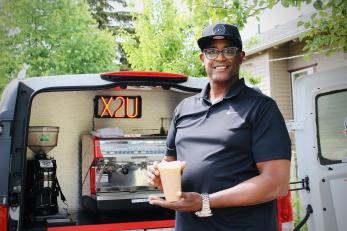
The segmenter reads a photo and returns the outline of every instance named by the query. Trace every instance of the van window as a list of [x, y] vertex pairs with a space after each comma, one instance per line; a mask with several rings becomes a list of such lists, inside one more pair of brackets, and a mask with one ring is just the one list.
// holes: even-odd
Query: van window
[[317, 94], [316, 101], [316, 110], [317, 112], [316, 117], [318, 145], [318, 154], [321, 165], [334, 164], [343, 162], [347, 162], [347, 93], [347, 89], [343, 89], [345, 90], [334, 91], [318, 95]]

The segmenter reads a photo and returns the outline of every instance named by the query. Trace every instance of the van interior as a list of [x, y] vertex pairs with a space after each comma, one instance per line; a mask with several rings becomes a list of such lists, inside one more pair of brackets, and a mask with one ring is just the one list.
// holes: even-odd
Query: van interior
[[[173, 88], [165, 88], [158, 86], [128, 86], [124, 89], [119, 87], [99, 90], [77, 91], [42, 92], [34, 96], [31, 106], [28, 137], [32, 127], [35, 133], [35, 128], [44, 129], [37, 139], [44, 143], [44, 132], [52, 128], [58, 128], [56, 147], [54, 144], [43, 153], [46, 157], [42, 157], [45, 161], [40, 160], [39, 165], [54, 166], [48, 160], [55, 159], [56, 175], [62, 193], [67, 201], [63, 202], [58, 193], [59, 189], [54, 189], [56, 193], [53, 197], [57, 204], [57, 212], [50, 211], [46, 213], [44, 204], [53, 203], [45, 201], [53, 198], [42, 199], [45, 192], [41, 192], [35, 185], [41, 185], [41, 191], [43, 184], [52, 184], [49, 171], [40, 176], [35, 175], [37, 171], [30, 162], [38, 158], [39, 149], [35, 147], [32, 140], [28, 139], [26, 159], [27, 164], [26, 197], [30, 197], [24, 207], [25, 227], [34, 229], [46, 226], [57, 226], [95, 224], [159, 219], [173, 219], [174, 214], [170, 211], [158, 208], [149, 207], [148, 201], [144, 198], [137, 195], [138, 190], [147, 190], [157, 192], [159, 190], [144, 186], [123, 188], [115, 181], [113, 187], [108, 187], [107, 195], [113, 195], [114, 201], [104, 211], [97, 203], [89, 207], [85, 206], [82, 195], [84, 181], [88, 181], [93, 178], [106, 184], [112, 179], [107, 177], [113, 172], [100, 173], [98, 169], [93, 173], [99, 176], [92, 176], [91, 170], [87, 169], [88, 174], [82, 176], [83, 154], [83, 137], [91, 137], [99, 142], [90, 145], [100, 145], [102, 153], [103, 141], [112, 142], [127, 139], [127, 145], [132, 145], [128, 140], [145, 140], [146, 144], [153, 139], [165, 138], [170, 125], [174, 109], [181, 100], [197, 93], [187, 92]], [[117, 195], [125, 195], [128, 200], [141, 200], [134, 208], [127, 211], [127, 206], [123, 207], [117, 205]], [[122, 167], [120, 176], [125, 176], [123, 183], [129, 186], [139, 184], [136, 179], [129, 177], [130, 171], [135, 171], [134, 166], [128, 169]], [[153, 160], [149, 158], [146, 163], [141, 162], [142, 176], [146, 173], [146, 166], [150, 165]], [[149, 155], [156, 151], [149, 148], [148, 153], [137, 149], [137, 155]], [[102, 187], [93, 190], [90, 185], [85, 190], [90, 190], [90, 194], [97, 194]], [[96, 137], [106, 131], [118, 133], [105, 136]], [[97, 160], [105, 165], [106, 157], [102, 156]], [[123, 154], [135, 153], [131, 146]], [[117, 162], [117, 158], [114, 157], [108, 164]], [[35, 211], [36, 206], [43, 206], [39, 212]], [[95, 158], [94, 147], [90, 158]], [[108, 152], [109, 156], [117, 156], [112, 152]], [[95, 164], [96, 159], [89, 162]], [[94, 196], [93, 200], [99, 200]], [[162, 158], [162, 151], [159, 156]], [[121, 143], [124, 148], [125, 143]], [[131, 179], [128, 183], [126, 179]], [[37, 196], [41, 193], [41, 198]], [[94, 135], [90, 134], [94, 131]]]

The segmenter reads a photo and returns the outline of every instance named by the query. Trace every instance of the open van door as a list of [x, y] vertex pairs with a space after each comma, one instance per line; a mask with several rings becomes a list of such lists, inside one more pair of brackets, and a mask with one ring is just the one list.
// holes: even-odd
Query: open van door
[[293, 89], [295, 129], [295, 139], [297, 154], [298, 170], [299, 176], [303, 181], [305, 190], [302, 191], [303, 207], [306, 208], [310, 216], [307, 222], [309, 231], [323, 231], [328, 230], [340, 231], [347, 230], [346, 207], [347, 209], [347, 67], [305, 76], [296, 80]]

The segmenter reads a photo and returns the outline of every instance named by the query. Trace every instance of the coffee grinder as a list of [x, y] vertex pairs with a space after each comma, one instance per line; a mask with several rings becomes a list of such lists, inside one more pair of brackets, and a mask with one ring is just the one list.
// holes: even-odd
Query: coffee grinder
[[57, 167], [56, 162], [53, 158], [47, 156], [48, 152], [57, 146], [59, 127], [45, 126], [33, 126], [29, 128], [28, 137], [28, 147], [33, 151], [35, 155], [33, 160], [28, 160], [28, 173], [27, 177], [28, 189], [28, 195], [30, 203], [29, 209], [31, 214], [35, 216], [46, 216], [53, 215], [58, 213], [58, 207], [57, 198], [60, 192], [61, 200], [65, 201], [64, 195], [62, 194], [56, 175], [56, 171]]

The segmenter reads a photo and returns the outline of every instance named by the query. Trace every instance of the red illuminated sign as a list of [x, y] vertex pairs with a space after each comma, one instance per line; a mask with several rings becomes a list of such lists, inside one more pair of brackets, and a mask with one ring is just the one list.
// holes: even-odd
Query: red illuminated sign
[[140, 118], [142, 113], [142, 103], [141, 96], [96, 96], [94, 100], [94, 116], [97, 118]]

